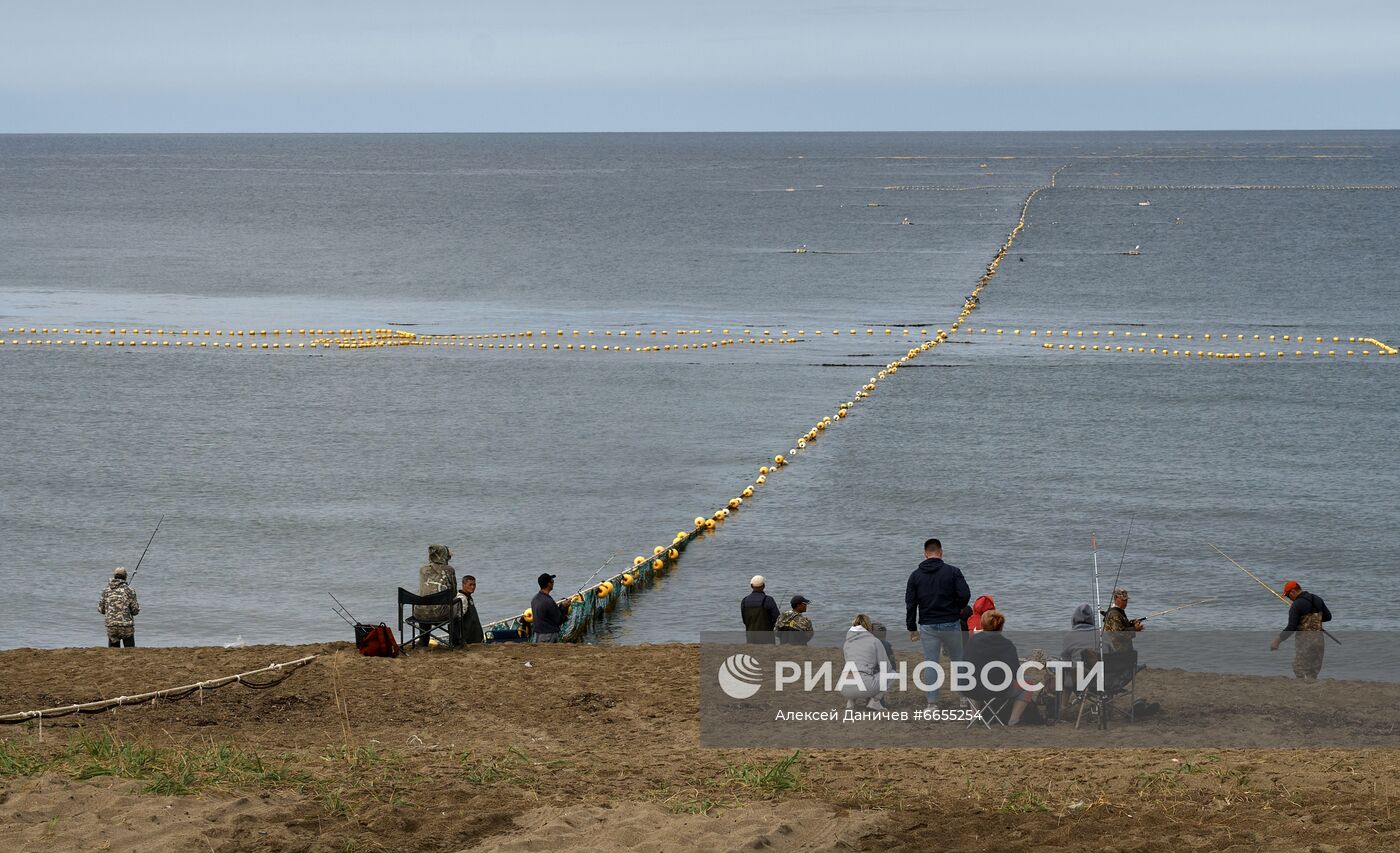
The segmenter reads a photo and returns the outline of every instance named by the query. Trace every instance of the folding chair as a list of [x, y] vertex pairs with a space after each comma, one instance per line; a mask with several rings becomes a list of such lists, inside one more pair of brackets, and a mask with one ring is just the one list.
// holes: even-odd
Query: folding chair
[[962, 702], [975, 713], [966, 728], [973, 728], [978, 722], [982, 723], [987, 730], [991, 730], [994, 723], [1005, 728], [1006, 724], [1000, 716], [1010, 700], [1004, 693], [994, 694], [965, 695]]
[[[1102, 658], [1104, 668], [1103, 689], [1095, 689], [1092, 683], [1086, 686], [1075, 695], [1070, 705], [1079, 705], [1074, 727], [1079, 728], [1086, 709], [1095, 720], [1098, 728], [1107, 730], [1111, 715], [1116, 714], [1130, 722], [1134, 720], [1135, 698], [1135, 676], [1138, 670], [1136, 650], [1131, 648], [1106, 651]], [[1075, 656], [1084, 663], [1086, 671], [1100, 660], [1096, 651], [1086, 650]], [[1115, 706], [1116, 700], [1126, 694], [1128, 702], [1127, 711]]]
[[[452, 605], [456, 597], [456, 591], [451, 589], [445, 590], [425, 596], [414, 594], [403, 588], [398, 588], [399, 630], [401, 648], [406, 652], [420, 641], [427, 645], [435, 635], [443, 643], [450, 646], [454, 640], [453, 617], [432, 621], [421, 621], [411, 614], [405, 618], [403, 608], [407, 606], [424, 605]], [[409, 626], [411, 633], [405, 638], [404, 624]]]

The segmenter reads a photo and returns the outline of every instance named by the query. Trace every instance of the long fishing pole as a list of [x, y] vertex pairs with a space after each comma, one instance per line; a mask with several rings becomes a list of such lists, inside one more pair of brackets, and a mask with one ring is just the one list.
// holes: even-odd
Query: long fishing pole
[[1119, 565], [1114, 579], [1113, 590], [1117, 590], [1128, 547], [1135, 518], [1135, 512], [1130, 515], [1130, 522], [1124, 543]]
[[[1228, 561], [1258, 583], [1285, 604], [1291, 606], [1292, 602], [1284, 596], [1276, 591], [1268, 584], [1212, 543], [1206, 543]], [[1328, 637], [1339, 644], [1339, 640], [1323, 627], [1322, 632]]]
[[574, 594], [581, 592], [589, 586], [593, 579], [611, 563], [622, 552], [618, 551], [611, 556], [599, 567], [594, 572]]
[[162, 514], [141, 555], [131, 573], [130, 577], [134, 580], [135, 574], [139, 569], [163, 521], [165, 515]]
[[[327, 593], [333, 600], [339, 609], [332, 608], [336, 614], [353, 626], [359, 622], [350, 612], [333, 594], [334, 593]], [[343, 615], [340, 611], [344, 611]]]
[[1215, 598], [1208, 598], [1174, 607], [1146, 615], [1139, 618], [1144, 620], [1161, 616], [1184, 609], [1195, 607], [1214, 602]]

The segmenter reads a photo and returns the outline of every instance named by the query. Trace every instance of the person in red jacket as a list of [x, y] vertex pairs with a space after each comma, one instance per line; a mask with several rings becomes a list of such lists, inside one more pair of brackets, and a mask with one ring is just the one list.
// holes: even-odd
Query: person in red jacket
[[995, 609], [995, 603], [990, 595], [981, 595], [975, 601], [972, 608], [972, 612], [967, 621], [968, 633], [977, 633], [984, 630], [981, 623], [982, 615]]

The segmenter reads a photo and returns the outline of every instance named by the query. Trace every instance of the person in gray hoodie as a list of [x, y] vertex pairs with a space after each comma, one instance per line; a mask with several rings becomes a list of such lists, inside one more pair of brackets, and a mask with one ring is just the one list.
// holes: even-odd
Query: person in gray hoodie
[[1062, 659], [1071, 660], [1076, 654], [1086, 650], [1093, 651], [1096, 655], [1100, 653], [1100, 633], [1096, 627], [1093, 607], [1088, 603], [1081, 603], [1075, 610], [1072, 617], [1072, 628], [1064, 637], [1062, 653]]
[[854, 619], [844, 642], [843, 653], [846, 666], [842, 672], [853, 670], [860, 684], [847, 682], [841, 686], [840, 693], [847, 701], [846, 710], [856, 710], [858, 700], [866, 700], [865, 708], [880, 711], [887, 710], [883, 703], [885, 687], [881, 674], [892, 666], [884, 645], [874, 633], [871, 621], [866, 614], [858, 614]]

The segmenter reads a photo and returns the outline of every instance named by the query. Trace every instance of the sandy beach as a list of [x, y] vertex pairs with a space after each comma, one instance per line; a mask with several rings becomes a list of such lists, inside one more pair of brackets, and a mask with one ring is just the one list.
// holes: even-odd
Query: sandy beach
[[[19, 650], [0, 652], [0, 714], [182, 685], [314, 654], [318, 660], [265, 691], [234, 685], [188, 698], [0, 728], [0, 844], [11, 850], [698, 850], [769, 849], [836, 850], [1375, 850], [1400, 844], [1396, 780], [1400, 751], [1391, 748], [1307, 749], [950, 748], [946, 749], [706, 749], [699, 747], [697, 646], [508, 646], [422, 653], [398, 660], [361, 658], [348, 643], [298, 647]], [[1143, 676], [1174, 726], [1211, 711], [1230, 684], [1176, 690], [1171, 672]], [[1270, 722], [1286, 731], [1293, 712], [1304, 744], [1306, 717], [1294, 704], [1299, 688], [1288, 679], [1269, 679], [1281, 709]], [[1394, 704], [1387, 685], [1365, 700]]]

